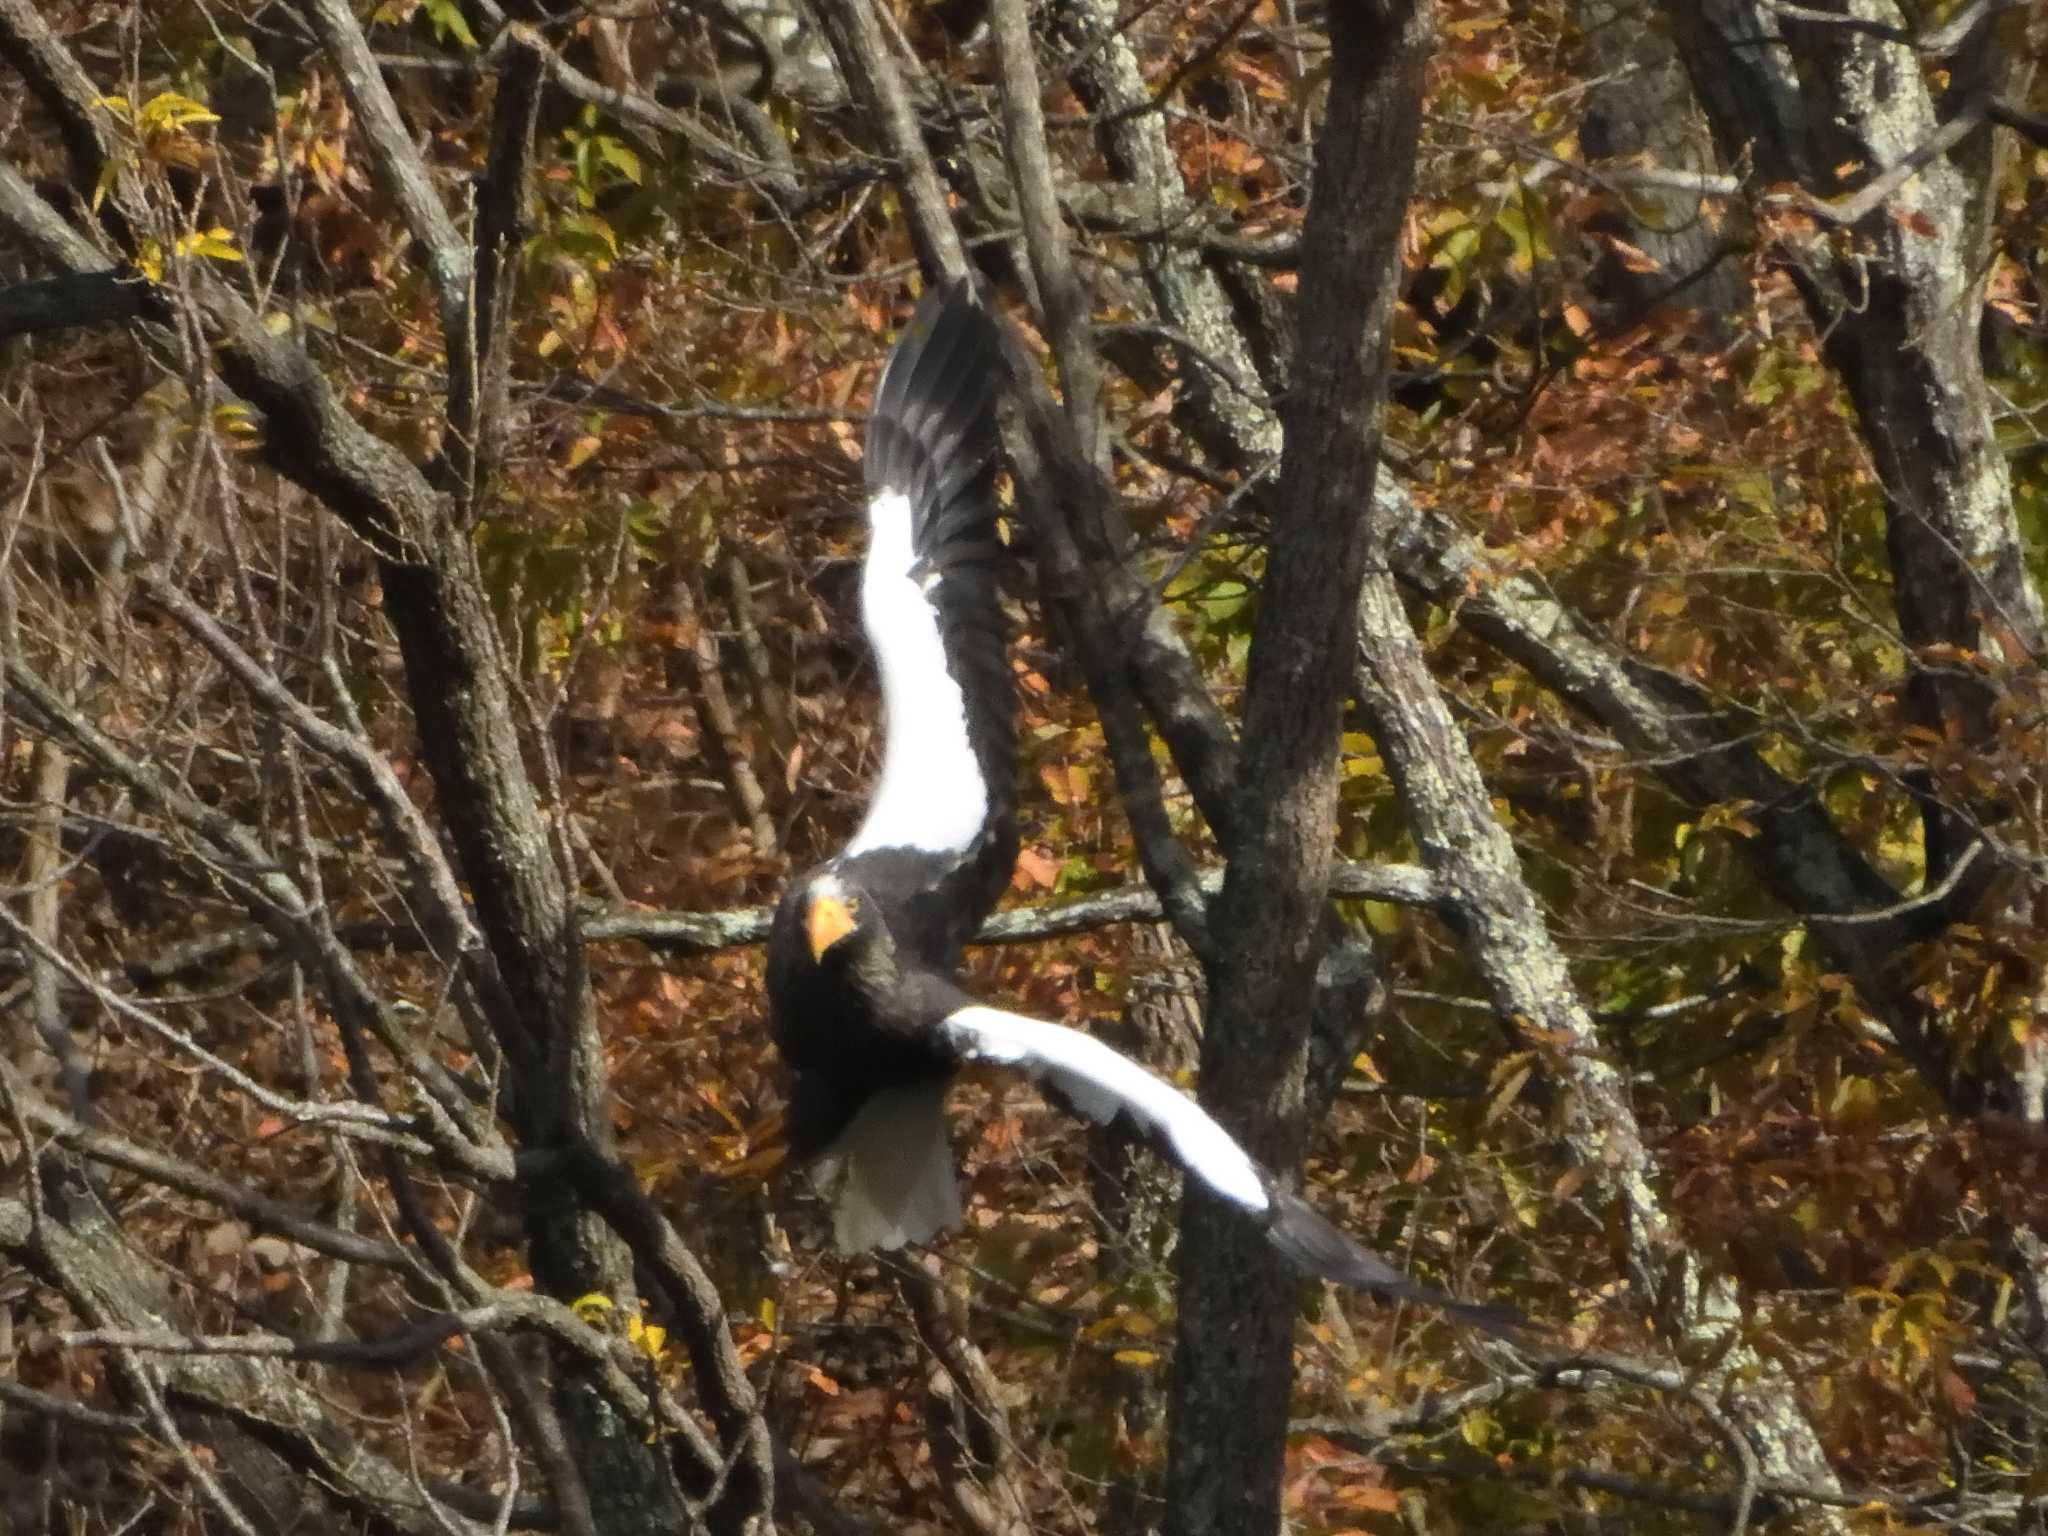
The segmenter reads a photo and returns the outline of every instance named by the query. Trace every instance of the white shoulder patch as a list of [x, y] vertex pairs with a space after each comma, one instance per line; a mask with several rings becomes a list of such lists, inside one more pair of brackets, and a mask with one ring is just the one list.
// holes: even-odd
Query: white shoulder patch
[[1017, 1068], [1058, 1091], [1077, 1111], [1105, 1124], [1121, 1110], [1165, 1142], [1184, 1170], [1230, 1201], [1252, 1212], [1265, 1211], [1270, 1203], [1258, 1165], [1199, 1104], [1160, 1077], [1101, 1042], [1081, 1032], [990, 1007], [971, 1005], [957, 1010], [940, 1025], [966, 1060]]
[[885, 733], [882, 771], [863, 823], [845, 850], [849, 854], [882, 847], [909, 847], [931, 852], [965, 851], [981, 832], [988, 810], [988, 793], [969, 737], [966, 701], [961, 687], [948, 670], [933, 592], [939, 583], [936, 572], [919, 573], [911, 536], [912, 506], [904, 493], [885, 489], [869, 501], [870, 540], [862, 574], [863, 623], [878, 662], [882, 683]]

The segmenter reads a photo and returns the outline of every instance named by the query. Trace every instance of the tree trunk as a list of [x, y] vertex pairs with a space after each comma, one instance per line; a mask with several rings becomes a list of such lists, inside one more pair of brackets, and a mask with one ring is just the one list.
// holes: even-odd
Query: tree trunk
[[[1907, 649], [1908, 704], [1935, 733], [1982, 744], [1994, 728], [1994, 685], [1954, 659], [1959, 652], [1998, 668], [2041, 656], [2048, 627], [2016, 521], [2009, 468], [1995, 437], [1977, 335], [1990, 268], [1986, 245], [1995, 153], [1968, 141], [1991, 134], [1984, 105], [2021, 65], [2016, 52], [2002, 61], [1996, 28], [2023, 20], [1988, 13], [1953, 50], [1949, 97], [1934, 98], [1917, 52], [1870, 29], [1908, 30], [1907, 15], [1885, 0], [1853, 0], [1840, 22], [1796, 22], [1745, 0], [1667, 4], [1697, 89], [1728, 160], [1752, 159], [1760, 181], [1797, 183], [1817, 198], [1840, 198], [1855, 213], [1850, 226], [1787, 239], [1789, 263], [1826, 356], [1853, 403], [1882, 488], [1900, 637]], [[1945, 787], [1930, 770], [1920, 781], [1929, 884], [1947, 875], [1975, 840], [1974, 823], [2003, 814], [1962, 782]], [[1856, 210], [1855, 192], [1914, 160], [1918, 168], [1866, 211]], [[1930, 152], [1950, 127], [1961, 135], [1946, 152]]]
[[[1322, 896], [1331, 862], [1340, 734], [1379, 443], [1394, 254], [1411, 182], [1432, 11], [1422, 3], [1332, 8], [1331, 98], [1317, 151], [1298, 300], [1299, 344], [1265, 584], [1253, 637], [1229, 874], [1216, 907], [1202, 1078], [1210, 1105], [1271, 1168], [1295, 1169], [1305, 1140], [1307, 1030], [1324, 936]], [[1167, 1528], [1177, 1536], [1249, 1536], [1278, 1529], [1297, 1281], [1255, 1228], [1214, 1200], [1191, 1191], [1185, 1199], [1177, 1362], [1171, 1409]]]
[[1601, 261], [1590, 285], [1628, 312], [1666, 297], [1704, 316], [1710, 333], [1727, 329], [1724, 322], [1748, 304], [1747, 286], [1726, 234], [1707, 221], [1705, 199], [1698, 191], [1632, 183], [1623, 172], [1627, 162], [1648, 157], [1659, 171], [1705, 172], [1714, 168], [1706, 128], [1682, 65], [1667, 34], [1648, 24], [1642, 0], [1578, 0], [1574, 13], [1584, 39], [1586, 74], [1591, 83], [1579, 132], [1581, 150], [1589, 162], [1615, 161], [1624, 206], [1611, 216], [1613, 232], [1656, 262], [1653, 272], [1611, 255]]

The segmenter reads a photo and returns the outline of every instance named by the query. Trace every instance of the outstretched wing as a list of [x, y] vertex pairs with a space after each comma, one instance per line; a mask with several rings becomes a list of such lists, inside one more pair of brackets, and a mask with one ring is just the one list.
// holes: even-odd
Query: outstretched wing
[[1013, 777], [1014, 741], [1013, 694], [997, 587], [1003, 547], [996, 534], [992, 485], [997, 449], [993, 407], [1002, 367], [994, 321], [965, 281], [930, 292], [892, 350], [877, 389], [867, 430], [865, 459], [870, 537], [862, 584], [863, 620], [881, 672], [885, 714], [884, 765], [863, 823], [845, 852], [849, 856], [893, 849], [924, 855], [931, 869], [919, 882], [930, 895], [942, 884], [947, 927], [964, 939], [995, 904], [1014, 864]]
[[1271, 1177], [1198, 1103], [1144, 1067], [1082, 1032], [979, 1005], [955, 1008], [938, 1027], [961, 1061], [1012, 1067], [1029, 1074], [1068, 1108], [1104, 1124], [1123, 1114], [1184, 1171], [1261, 1223], [1271, 1243], [1299, 1268], [1352, 1287], [1431, 1305], [1492, 1332], [1513, 1336], [1522, 1321], [1512, 1310], [1469, 1304], [1413, 1282], [1348, 1237], [1298, 1197], [1277, 1188]]

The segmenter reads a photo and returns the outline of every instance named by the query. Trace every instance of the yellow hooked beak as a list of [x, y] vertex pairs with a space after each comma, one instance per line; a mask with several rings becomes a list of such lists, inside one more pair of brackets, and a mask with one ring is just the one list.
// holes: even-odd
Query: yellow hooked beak
[[812, 902], [806, 918], [807, 937], [814, 962], [821, 961], [826, 953], [856, 928], [854, 913], [849, 904], [833, 897], [823, 896]]

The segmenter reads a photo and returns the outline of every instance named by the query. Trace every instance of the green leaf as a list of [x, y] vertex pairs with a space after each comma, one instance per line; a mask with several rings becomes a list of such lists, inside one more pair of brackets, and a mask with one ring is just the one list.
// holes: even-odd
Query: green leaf
[[587, 259], [616, 259], [619, 252], [616, 236], [609, 223], [601, 216], [593, 212], [583, 212], [563, 219], [557, 229], [557, 239], [564, 250]]
[[1472, 1449], [1484, 1452], [1500, 1437], [1501, 1429], [1497, 1421], [1483, 1409], [1475, 1409], [1464, 1416], [1460, 1423], [1460, 1435]]
[[478, 43], [456, 0], [425, 0], [421, 8], [435, 31], [437, 41], [447, 43], [451, 38], [464, 48], [475, 51]]
[[643, 182], [643, 170], [641, 160], [633, 150], [622, 142], [608, 136], [601, 136], [594, 141], [602, 160], [637, 186]]

